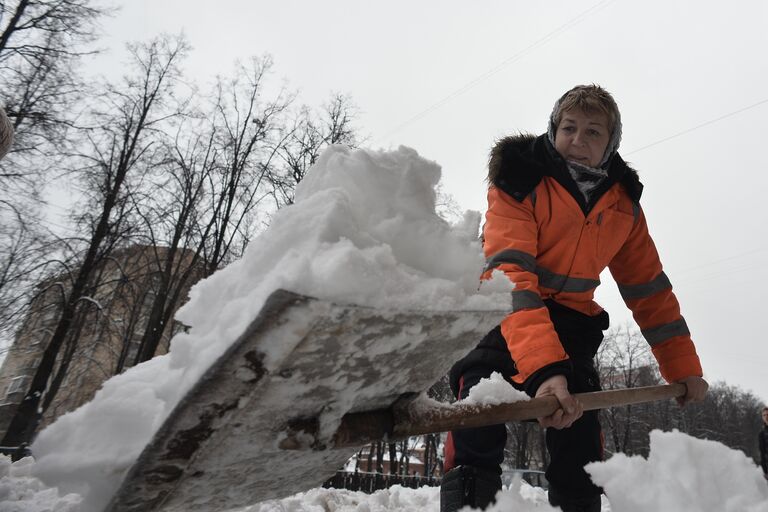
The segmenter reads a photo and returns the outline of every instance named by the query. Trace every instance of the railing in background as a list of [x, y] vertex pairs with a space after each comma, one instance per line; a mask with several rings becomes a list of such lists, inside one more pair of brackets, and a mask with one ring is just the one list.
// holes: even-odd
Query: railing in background
[[324, 488], [344, 489], [354, 491], [361, 491], [370, 494], [378, 490], [386, 489], [394, 485], [398, 485], [409, 488], [418, 488], [424, 486], [439, 486], [441, 481], [441, 477], [427, 477], [416, 475], [399, 475], [375, 473], [338, 471], [334, 476], [323, 484]]

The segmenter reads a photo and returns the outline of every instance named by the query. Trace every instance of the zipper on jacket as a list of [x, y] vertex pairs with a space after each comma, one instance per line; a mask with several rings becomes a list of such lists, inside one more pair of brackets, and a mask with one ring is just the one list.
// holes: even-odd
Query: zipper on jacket
[[557, 291], [553, 296], [558, 294], [562, 292], [570, 278], [578, 251], [583, 237], [585, 227], [589, 225], [590, 221], [586, 218], [581, 227], [578, 239], [576, 243], [566, 275], [566, 279], [565, 279], [560, 287]]

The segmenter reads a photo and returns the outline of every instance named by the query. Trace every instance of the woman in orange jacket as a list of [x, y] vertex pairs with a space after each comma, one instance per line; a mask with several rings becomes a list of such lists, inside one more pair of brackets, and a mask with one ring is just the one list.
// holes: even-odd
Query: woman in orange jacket
[[[707, 389], [693, 342], [648, 230], [640, 199], [642, 187], [636, 172], [625, 163], [617, 152], [622, 134], [619, 110], [610, 94], [599, 86], [576, 86], [558, 100], [551, 115], [548, 132], [538, 137], [522, 135], [501, 139], [492, 150], [489, 165], [488, 209], [482, 235], [487, 264], [483, 277], [488, 278], [493, 271], [503, 271], [514, 284], [511, 312], [475, 349], [451, 369], [451, 384], [457, 399], [465, 398], [472, 386], [496, 370], [531, 396], [555, 395], [562, 407], [552, 415], [538, 420], [547, 430], [549, 501], [565, 511], [600, 511], [600, 489], [593, 484], [583, 468], [586, 463], [602, 459], [602, 439], [597, 411], [585, 412], [572, 393], [600, 390], [593, 359], [609, 323], [607, 313], [592, 299], [602, 271], [608, 267], [668, 382], [684, 382], [689, 390], [679, 403], [702, 400]], [[456, 511], [464, 505], [486, 508], [501, 487], [500, 476], [506, 433], [504, 425], [450, 432], [446, 445], [446, 470], [441, 489], [441, 512]]]

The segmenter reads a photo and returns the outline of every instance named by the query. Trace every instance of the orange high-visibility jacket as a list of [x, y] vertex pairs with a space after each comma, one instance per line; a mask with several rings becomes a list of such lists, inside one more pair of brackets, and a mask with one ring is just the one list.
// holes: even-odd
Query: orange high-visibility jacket
[[488, 278], [494, 269], [503, 271], [515, 285], [512, 295], [512, 312], [501, 322], [501, 331], [519, 372], [512, 379], [521, 384], [539, 370], [568, 359], [551, 321], [544, 299], [549, 299], [590, 316], [598, 315], [603, 309], [592, 299], [601, 273], [607, 266], [618, 284], [620, 292], [651, 348], [665, 380], [672, 382], [690, 376], [702, 376], [702, 369], [688, 329], [647, 227], [645, 216], [638, 202], [642, 188], [635, 172], [616, 154], [609, 167], [609, 179], [601, 195], [591, 209], [583, 207], [585, 201], [563, 175], [567, 170], [544, 137], [522, 136], [505, 138], [493, 149], [489, 170], [488, 208], [483, 229], [484, 250], [487, 263], [483, 277]]

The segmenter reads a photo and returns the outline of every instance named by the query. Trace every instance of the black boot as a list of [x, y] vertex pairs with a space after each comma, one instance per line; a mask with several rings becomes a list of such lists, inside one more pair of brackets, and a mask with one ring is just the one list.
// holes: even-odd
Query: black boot
[[548, 493], [548, 500], [550, 505], [561, 508], [563, 512], [601, 512], [601, 494], [582, 497], [572, 497], [566, 496], [560, 493], [555, 489], [550, 486]]
[[475, 508], [486, 509], [495, 499], [496, 494], [502, 487], [500, 475], [492, 470], [470, 466], [459, 466], [452, 469], [442, 477], [440, 496], [440, 512], [455, 512], [467, 505]]

